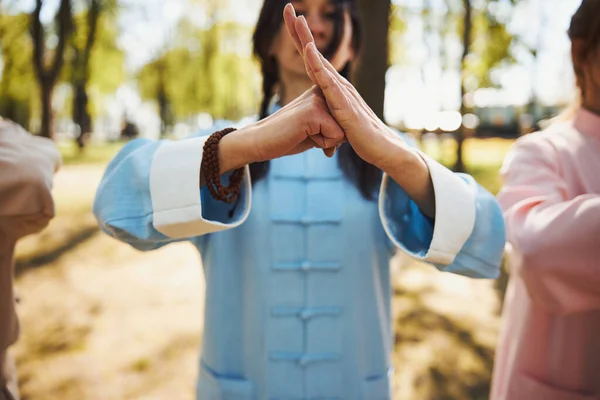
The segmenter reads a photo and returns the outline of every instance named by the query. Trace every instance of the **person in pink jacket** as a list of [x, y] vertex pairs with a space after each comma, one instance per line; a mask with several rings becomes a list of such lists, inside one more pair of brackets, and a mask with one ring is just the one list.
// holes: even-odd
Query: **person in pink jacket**
[[0, 400], [18, 400], [17, 382], [14, 364], [8, 353], [8, 348], [18, 339], [19, 327], [15, 307], [13, 284], [13, 256], [16, 243], [21, 237], [42, 230], [54, 215], [54, 205], [51, 193], [52, 178], [60, 163], [60, 154], [51, 140], [31, 135], [19, 126], [0, 117]]
[[570, 23], [569, 35], [572, 43], [572, 58], [578, 87], [581, 91], [581, 106], [568, 121], [554, 124], [546, 130], [519, 139], [506, 157], [502, 171], [505, 184], [499, 195], [499, 201], [503, 210], [507, 231], [510, 280], [506, 294], [502, 327], [496, 355], [491, 394], [491, 400], [585, 400], [600, 399], [600, 0], [584, 0]]

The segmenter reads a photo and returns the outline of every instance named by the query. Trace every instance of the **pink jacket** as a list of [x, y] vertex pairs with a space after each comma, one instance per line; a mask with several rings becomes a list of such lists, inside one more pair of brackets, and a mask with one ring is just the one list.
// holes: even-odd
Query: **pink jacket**
[[507, 291], [499, 345], [497, 349], [491, 396], [491, 400], [585, 400], [600, 399], [600, 116], [581, 108], [571, 122], [554, 125], [546, 131], [520, 138], [507, 156], [502, 172], [506, 183], [499, 196], [506, 223], [511, 277]]
[[[52, 178], [60, 163], [60, 154], [51, 140], [33, 136], [16, 124], [0, 119], [0, 399], [9, 397], [6, 386], [11, 383], [13, 371], [12, 362], [6, 357], [6, 349], [17, 340], [19, 329], [14, 305], [13, 282], [13, 254], [16, 241], [23, 236], [40, 230], [45, 227], [54, 215], [54, 205], [51, 194]], [[15, 398], [14, 387], [9, 391]]]

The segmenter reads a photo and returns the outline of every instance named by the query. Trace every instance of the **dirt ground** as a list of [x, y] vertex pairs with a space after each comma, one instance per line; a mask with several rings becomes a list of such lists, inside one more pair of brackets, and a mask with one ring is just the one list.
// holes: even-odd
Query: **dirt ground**
[[[56, 176], [55, 193], [58, 215], [45, 232], [28, 238], [19, 245], [17, 259], [17, 288], [20, 298], [19, 312], [22, 324], [22, 338], [13, 349], [20, 372], [20, 386], [24, 400], [56, 400], [193, 399], [198, 357], [202, 333], [204, 283], [198, 254], [190, 244], [175, 244], [151, 253], [140, 253], [100, 233], [90, 212], [92, 197], [103, 170], [103, 166], [66, 166]], [[499, 295], [494, 282], [473, 280], [438, 272], [431, 267], [415, 263], [407, 263], [405, 257], [399, 256], [394, 260], [395, 291], [393, 310], [396, 330], [395, 367], [395, 400], [487, 399], [494, 350], [499, 325]]]

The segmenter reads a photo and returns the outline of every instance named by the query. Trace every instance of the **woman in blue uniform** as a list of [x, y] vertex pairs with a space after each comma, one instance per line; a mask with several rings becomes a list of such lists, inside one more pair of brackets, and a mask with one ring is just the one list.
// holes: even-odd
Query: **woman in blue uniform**
[[[389, 399], [392, 338], [390, 315], [390, 260], [397, 248], [444, 271], [477, 278], [497, 277], [505, 240], [503, 218], [495, 199], [468, 175], [454, 174], [407, 143], [401, 135], [381, 123], [345, 78], [360, 44], [356, 0], [306, 0], [293, 2], [299, 19], [290, 5], [285, 9], [282, 0], [265, 0], [254, 35], [254, 49], [262, 65], [264, 97], [258, 122], [228, 133], [220, 125], [181, 141], [155, 141], [140, 139], [128, 143], [109, 165], [97, 193], [93, 210], [104, 232], [139, 249], [152, 250], [175, 241], [191, 241], [201, 253], [206, 281], [206, 309], [197, 396], [201, 400], [226, 399]], [[219, 188], [215, 176], [233, 189]]]

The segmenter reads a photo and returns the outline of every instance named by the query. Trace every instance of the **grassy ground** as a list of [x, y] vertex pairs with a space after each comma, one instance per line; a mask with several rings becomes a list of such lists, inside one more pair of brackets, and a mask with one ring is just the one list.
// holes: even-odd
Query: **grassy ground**
[[[23, 398], [27, 400], [58, 399], [64, 400], [185, 399], [193, 399], [198, 349], [202, 334], [204, 284], [197, 253], [188, 244], [176, 244], [151, 253], [140, 253], [101, 234], [91, 214], [91, 202], [105, 165], [121, 144], [90, 146], [82, 156], [71, 146], [60, 146], [66, 163], [56, 177], [54, 194], [57, 202], [57, 216], [43, 233], [27, 238], [19, 244], [17, 255], [17, 287], [21, 300], [19, 308], [23, 331], [21, 339], [14, 349], [20, 371]], [[493, 282], [472, 280], [439, 272], [428, 266], [409, 261], [399, 254], [392, 264], [395, 271], [393, 310], [396, 338], [394, 357], [395, 373], [395, 400], [454, 399], [486, 399], [498, 326], [499, 295]], [[510, 142], [498, 140], [473, 140], [466, 143], [467, 164], [476, 178], [493, 192], [500, 186], [497, 171]], [[428, 150], [447, 164], [452, 163], [452, 142]]]
[[[464, 160], [470, 174], [482, 185], [495, 195], [501, 186], [501, 181], [498, 173], [505, 155], [513, 142], [512, 140], [493, 138], [488, 139], [467, 139], [464, 146]], [[444, 140], [439, 143], [424, 146], [424, 150], [433, 157], [449, 167], [454, 165], [456, 158], [456, 142], [453, 140]]]
[[70, 141], [59, 144], [59, 148], [63, 157], [63, 165], [104, 165], [114, 156], [122, 146], [124, 142], [116, 142], [97, 144], [92, 144], [85, 148], [83, 152], [71, 141]]

